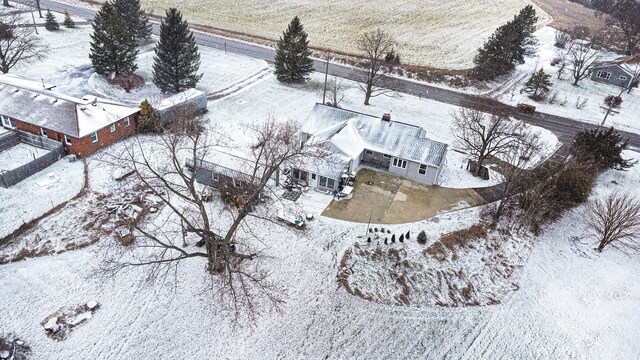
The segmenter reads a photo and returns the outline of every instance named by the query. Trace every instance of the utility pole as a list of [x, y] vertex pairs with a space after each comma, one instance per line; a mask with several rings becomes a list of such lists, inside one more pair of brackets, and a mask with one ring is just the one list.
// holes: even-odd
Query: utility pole
[[327, 81], [329, 62], [329, 54], [327, 53], [326, 63], [325, 76], [324, 83], [323, 98], [323, 102], [322, 100], [323, 105], [326, 104], [326, 97], [327, 85]]

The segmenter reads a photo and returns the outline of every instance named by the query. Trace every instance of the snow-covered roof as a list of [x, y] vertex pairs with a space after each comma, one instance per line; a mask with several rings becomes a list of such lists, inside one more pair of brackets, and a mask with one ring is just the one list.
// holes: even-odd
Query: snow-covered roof
[[[216, 149], [210, 149], [206, 156], [206, 165], [205, 167], [215, 172], [232, 178], [247, 177], [252, 176], [256, 166], [254, 161]], [[261, 176], [261, 167], [258, 167], [257, 176]]]
[[0, 114], [41, 127], [65, 134], [77, 138], [81, 138], [138, 112], [139, 108], [126, 106], [126, 105], [93, 96], [86, 96], [80, 99], [50, 90], [54, 86], [43, 84], [42, 82], [6, 74], [0, 76]]
[[607, 67], [614, 66], [618, 66], [630, 75], [633, 75], [640, 66], [640, 55], [634, 53], [634, 55], [618, 57], [616, 59], [598, 62], [594, 66], [594, 68]]
[[315, 157], [305, 157], [298, 160], [296, 162], [292, 167], [305, 170], [322, 176], [336, 180], [339, 180], [344, 171], [348, 170], [351, 159], [349, 156], [337, 153]]
[[321, 144], [329, 141], [342, 152], [352, 158], [357, 158], [364, 149], [370, 150], [396, 157], [434, 166], [440, 166], [444, 161], [447, 145], [443, 143], [426, 138], [424, 130], [420, 127], [399, 122], [385, 120], [374, 116], [328, 106], [321, 104], [316, 104], [307, 118], [302, 131], [312, 135], [308, 144]]
[[155, 107], [156, 110], [160, 111], [168, 109], [176, 105], [188, 102], [194, 99], [206, 95], [202, 91], [192, 88], [166, 98], [159, 102]]

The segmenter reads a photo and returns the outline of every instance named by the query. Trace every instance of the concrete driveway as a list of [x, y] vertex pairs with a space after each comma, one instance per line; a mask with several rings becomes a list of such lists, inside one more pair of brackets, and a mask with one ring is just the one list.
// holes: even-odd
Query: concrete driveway
[[430, 218], [440, 213], [485, 204], [484, 200], [471, 189], [455, 189], [424, 185], [420, 183], [404, 179], [385, 172], [369, 169], [362, 169], [357, 173], [357, 178], [351, 198], [347, 199], [333, 200], [321, 215], [327, 217], [354, 222], [365, 223], [369, 222], [383, 224], [397, 224], [414, 222]]

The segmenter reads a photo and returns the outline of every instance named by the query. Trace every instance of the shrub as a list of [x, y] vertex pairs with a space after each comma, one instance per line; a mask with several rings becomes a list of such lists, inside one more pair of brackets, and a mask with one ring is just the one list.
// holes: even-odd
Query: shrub
[[371, 233], [373, 232], [373, 228], [369, 228], [368, 232]]
[[410, 231], [407, 231], [406, 235], [405, 236], [405, 237], [408, 241], [410, 238]]
[[388, 243], [388, 238], [385, 238], [384, 243], [386, 246]]
[[394, 233], [391, 238], [391, 242], [394, 243], [396, 242], [396, 238]]
[[404, 242], [404, 234], [401, 234], [399, 238], [399, 242], [402, 243]]
[[450, 250], [454, 250], [456, 246], [457, 247], [467, 247], [470, 241], [476, 239], [482, 238], [486, 238], [487, 234], [487, 229], [485, 224], [475, 224], [468, 228], [459, 230], [443, 235], [439, 240], [444, 246]]
[[386, 231], [388, 232], [386, 233], [391, 234], [391, 231], [389, 230]]
[[368, 237], [367, 242], [370, 243], [371, 243], [371, 239], [372, 241], [371, 237]]
[[59, 30], [59, 25], [55, 17], [50, 11], [51, 10], [47, 10], [47, 12], [45, 16], [46, 20], [45, 21], [45, 29], [49, 31], [55, 31]]
[[427, 236], [424, 230], [421, 230], [417, 237], [417, 242], [423, 245], [427, 243]]
[[65, 14], [64, 12], [65, 17], [63, 23], [64, 26], [68, 28], [75, 28], [75, 23], [72, 19], [69, 13], [65, 9]]
[[132, 72], [125, 72], [123, 73], [115, 74], [114, 76], [110, 76], [107, 80], [109, 84], [119, 86], [127, 92], [129, 92], [134, 89], [140, 88], [145, 84], [144, 79], [140, 76]]
[[619, 96], [609, 95], [607, 96], [606, 96], [604, 101], [607, 106], [614, 107], [619, 107], [623, 101], [621, 97]]
[[380, 230], [380, 232], [385, 233], [385, 229], [381, 227]]
[[378, 228], [376, 228], [378, 227], [374, 228], [374, 232], [378, 232]]

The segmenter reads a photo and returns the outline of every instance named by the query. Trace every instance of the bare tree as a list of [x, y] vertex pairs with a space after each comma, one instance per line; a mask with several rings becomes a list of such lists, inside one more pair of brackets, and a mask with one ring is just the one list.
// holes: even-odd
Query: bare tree
[[567, 55], [571, 74], [574, 80], [573, 85], [577, 85], [579, 81], [589, 76], [593, 67], [601, 58], [601, 52], [593, 47], [592, 44], [581, 40], [574, 40], [571, 45]]
[[44, 18], [43, 17], [41, 9], [40, 0], [35, 0], [35, 4], [38, 11], [38, 13], [40, 18]]
[[332, 83], [330, 86], [330, 95], [332, 99], [331, 105], [334, 107], [339, 108], [339, 104], [341, 103], [344, 98], [344, 92], [348, 87], [343, 81], [342, 79], [338, 79], [335, 75]]
[[508, 154], [517, 142], [523, 129], [522, 122], [512, 121], [507, 116], [493, 115], [489, 115], [475, 109], [463, 108], [452, 114], [453, 120], [453, 134], [458, 145], [464, 150], [471, 154], [475, 159], [477, 166], [475, 173], [476, 177], [480, 175], [482, 165], [488, 159], [500, 155]]
[[495, 211], [494, 216], [495, 220], [499, 219], [502, 215], [507, 206], [511, 203], [515, 195], [525, 190], [529, 182], [530, 172], [529, 168], [535, 165], [544, 146], [540, 139], [539, 134], [524, 130], [513, 144], [510, 151], [503, 156], [504, 162], [501, 166], [504, 180], [499, 188], [500, 192], [500, 199]]
[[[283, 164], [293, 162], [307, 155], [316, 156], [317, 152], [306, 147], [301, 147], [298, 138], [298, 127], [292, 122], [280, 123], [270, 120], [261, 125], [251, 126], [247, 132], [253, 134], [254, 140], [250, 147], [252, 169], [243, 182], [249, 185], [244, 187], [243, 199], [232, 206], [226, 206], [218, 217], [200, 195], [203, 187], [196, 182], [196, 177], [211, 149], [208, 136], [199, 123], [184, 119], [160, 136], [137, 136], [129, 141], [120, 153], [108, 155], [106, 161], [123, 166], [132, 171], [137, 182], [160, 199], [165, 208], [162, 213], [164, 220], [137, 224], [134, 229], [142, 236], [135, 243], [137, 248], [147, 250], [139, 254], [128, 252], [119, 259], [113, 259], [107, 263], [105, 269], [116, 272], [127, 266], [150, 266], [152, 278], [170, 273], [185, 259], [205, 259], [206, 269], [217, 291], [235, 311], [236, 316], [246, 314], [251, 320], [264, 302], [255, 300], [259, 296], [265, 296], [276, 309], [282, 300], [283, 290], [268, 280], [268, 273], [260, 268], [259, 259], [263, 257], [262, 250], [256, 250], [256, 243], [263, 243], [260, 235], [245, 221], [250, 215], [259, 221], [273, 221], [263, 212], [253, 210], [259, 207], [263, 192], [270, 190], [268, 184]], [[183, 245], [183, 231], [203, 246], [202, 250]], [[191, 171], [186, 163], [191, 163]]]
[[385, 59], [386, 54], [392, 50], [394, 46], [394, 40], [390, 34], [380, 28], [376, 30], [368, 32], [362, 35], [357, 44], [359, 50], [363, 52], [365, 59], [359, 64], [362, 74], [359, 83], [365, 94], [364, 104], [369, 105], [370, 98], [390, 92], [390, 90], [380, 88], [378, 85], [381, 79], [388, 69]]
[[632, 241], [640, 235], [640, 200], [630, 194], [612, 193], [605, 200], [598, 199], [588, 205], [585, 212], [585, 216], [588, 230], [593, 236], [597, 237], [599, 242], [597, 250], [599, 253], [608, 245], [613, 244], [617, 244], [639, 250], [640, 245]]
[[610, 27], [619, 29], [624, 34], [626, 45], [626, 54], [631, 55], [634, 49], [640, 41], [640, 3], [635, 0], [603, 0], [595, 2], [595, 7], [603, 13], [596, 13], [596, 16], [604, 16], [606, 24]]
[[43, 59], [48, 47], [41, 42], [39, 38], [33, 35], [33, 27], [21, 26], [19, 14], [0, 16], [0, 71], [5, 74], [18, 63], [27, 63]]
[[8, 7], [10, 7], [9, 1], [7, 0], [3, 0], [3, 6]]

